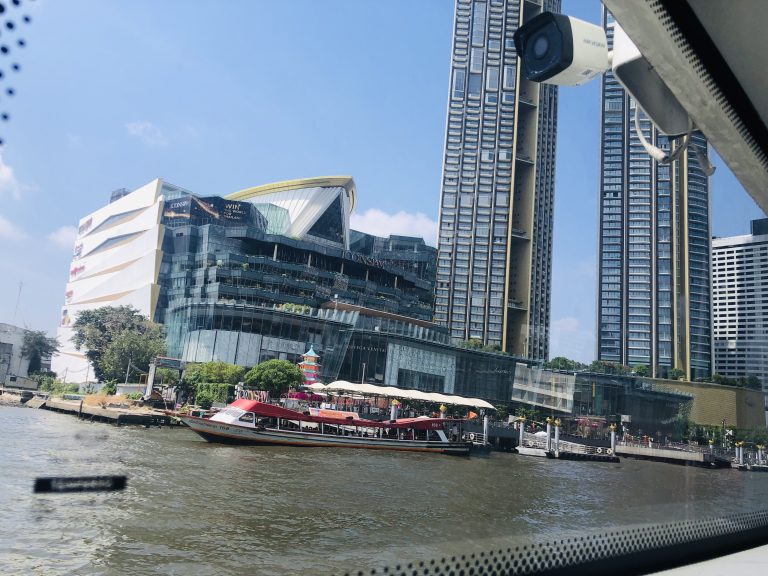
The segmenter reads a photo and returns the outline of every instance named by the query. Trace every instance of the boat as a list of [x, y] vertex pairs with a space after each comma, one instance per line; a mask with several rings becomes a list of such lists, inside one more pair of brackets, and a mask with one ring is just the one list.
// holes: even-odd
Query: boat
[[379, 421], [360, 418], [357, 413], [308, 407], [300, 412], [277, 405], [244, 398], [235, 401], [211, 417], [199, 417], [192, 414], [179, 414], [178, 418], [192, 430], [209, 442], [312, 447], [340, 447], [436, 453], [467, 456], [470, 452], [471, 442], [460, 440], [462, 420], [441, 418], [421, 417]]
[[547, 458], [547, 454], [546, 450], [542, 448], [527, 446], [517, 446], [515, 449], [519, 455], [523, 455], [541, 457]]

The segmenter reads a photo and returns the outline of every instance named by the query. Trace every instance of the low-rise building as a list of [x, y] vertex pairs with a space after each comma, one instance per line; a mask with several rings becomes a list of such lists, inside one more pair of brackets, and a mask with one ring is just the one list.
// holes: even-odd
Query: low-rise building
[[25, 378], [28, 374], [29, 359], [22, 355], [23, 342], [26, 329], [9, 324], [0, 323], [0, 385], [14, 386], [18, 378]]

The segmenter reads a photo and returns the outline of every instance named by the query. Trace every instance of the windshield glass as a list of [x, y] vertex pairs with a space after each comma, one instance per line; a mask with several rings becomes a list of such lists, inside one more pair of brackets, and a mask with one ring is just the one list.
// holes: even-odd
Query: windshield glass
[[[252, 565], [265, 574], [357, 572], [597, 533], [762, 510], [768, 493], [766, 409], [768, 385], [768, 256], [766, 103], [757, 74], [763, 55], [744, 63], [736, 49], [756, 51], [745, 31], [735, 47], [722, 39], [731, 25], [751, 32], [768, 14], [763, 8], [715, 16], [704, 3], [683, 2], [664, 17], [608, 0], [488, 0], [356, 2], [345, 0], [228, 3], [0, 0], [0, 386], [1, 532], [8, 536], [0, 561], [14, 573], [230, 573]], [[40, 478], [51, 478], [48, 494], [32, 492]]]

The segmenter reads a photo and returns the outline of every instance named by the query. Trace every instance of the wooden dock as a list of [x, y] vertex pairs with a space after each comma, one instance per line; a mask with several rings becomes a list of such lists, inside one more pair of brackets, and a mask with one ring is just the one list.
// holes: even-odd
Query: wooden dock
[[70, 400], [37, 397], [32, 399], [27, 403], [28, 407], [48, 410], [75, 415], [79, 418], [93, 421], [106, 422], [119, 426], [123, 425], [158, 426], [168, 426], [172, 424], [172, 420], [170, 416], [156, 412], [139, 411], [117, 408], [106, 408], [86, 405], [82, 400]]

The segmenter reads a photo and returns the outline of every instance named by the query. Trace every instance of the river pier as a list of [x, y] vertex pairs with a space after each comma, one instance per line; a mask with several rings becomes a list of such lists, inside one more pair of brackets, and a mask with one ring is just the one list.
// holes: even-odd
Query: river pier
[[72, 399], [46, 398], [37, 396], [27, 401], [27, 407], [54, 411], [74, 415], [81, 419], [109, 423], [119, 426], [124, 425], [136, 425], [148, 427], [153, 426], [168, 426], [172, 424], [171, 416], [152, 411], [138, 411], [120, 408], [86, 405], [82, 399], [76, 400]]
[[620, 442], [616, 448], [617, 454], [626, 457], [670, 463], [718, 468], [731, 467], [732, 457], [712, 451], [702, 450], [696, 450], [691, 447], [676, 447], [653, 444], [648, 445]]

